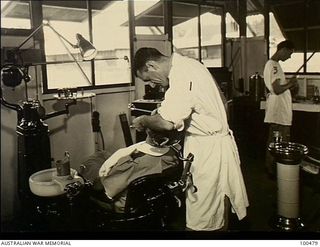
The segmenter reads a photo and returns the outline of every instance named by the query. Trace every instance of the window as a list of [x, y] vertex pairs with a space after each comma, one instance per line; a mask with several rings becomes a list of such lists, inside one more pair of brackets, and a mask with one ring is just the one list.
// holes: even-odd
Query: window
[[230, 13], [226, 13], [226, 38], [239, 38], [240, 33], [239, 32], [239, 25], [234, 19]]
[[[218, 7], [203, 5], [200, 6], [200, 19], [198, 18], [199, 14], [199, 6], [195, 4], [185, 4], [177, 2], [175, 7], [173, 9], [173, 22], [177, 24], [173, 28], [173, 45], [175, 51], [187, 56], [200, 60], [208, 67], [218, 67], [222, 65], [221, 26], [221, 16], [222, 10]], [[199, 54], [199, 39], [201, 42], [200, 46], [201, 48], [201, 54]], [[199, 21], [200, 23], [200, 31], [199, 28]]]
[[[320, 52], [316, 52], [311, 58], [308, 62], [307, 65], [307, 72], [315, 72], [319, 73], [320, 69]], [[307, 53], [307, 59], [313, 54], [311, 53]]]
[[256, 14], [258, 15], [254, 15], [248, 16], [246, 17], [247, 29], [247, 37], [264, 37], [264, 18], [262, 14]]
[[[300, 67], [303, 63], [304, 55], [302, 52], [294, 52], [291, 56], [291, 58], [285, 61], [279, 61], [284, 72], [296, 72]], [[304, 70], [302, 69], [301, 69], [300, 72]]]
[[95, 84], [99, 85], [126, 84], [131, 82], [130, 55], [129, 25], [121, 25], [128, 21], [128, 1], [113, 1], [93, 17], [93, 42], [98, 51], [94, 64], [95, 70]]
[[[142, 14], [147, 10], [153, 13], [153, 9], [157, 9], [157, 5], [161, 5], [163, 4], [158, 2], [161, 0], [142, 0], [138, 1], [134, 1], [134, 14], [136, 18], [135, 29], [135, 34], [140, 35], [160, 35], [164, 34], [164, 19], [162, 11], [160, 12], [156, 12], [155, 15], [149, 15], [148, 13], [144, 15]], [[144, 16], [141, 18], [139, 18], [139, 14], [140, 15]]]
[[[67, 44], [55, 34], [53, 30], [45, 26], [44, 30], [46, 62], [50, 64], [47, 65], [47, 81], [48, 89], [61, 88], [66, 88], [90, 86], [91, 80], [91, 65], [89, 61], [81, 62], [80, 54], [78, 49], [74, 49], [68, 44]], [[66, 21], [49, 21], [50, 25], [73, 44], [76, 44], [75, 34], [80, 33], [88, 39], [88, 24], [86, 23]], [[78, 60], [82, 70], [85, 72], [85, 77], [82, 73], [77, 65], [72, 59], [67, 50], [68, 48], [71, 53]], [[86, 77], [88, 78], [90, 82], [87, 81]]]
[[[174, 51], [186, 56], [188, 56], [192, 58], [199, 59], [199, 48], [198, 17], [198, 5], [189, 5], [177, 2], [175, 7], [172, 12], [174, 17], [180, 17], [181, 20], [177, 19], [177, 24], [173, 26], [173, 47]], [[189, 12], [180, 10], [184, 8], [187, 8]], [[185, 16], [180, 16], [182, 12]]]
[[222, 48], [221, 44], [222, 40], [221, 33], [221, 17], [220, 8], [216, 8], [212, 7], [212, 8], [207, 7], [205, 8], [201, 8], [201, 14], [200, 18], [201, 28], [201, 54], [202, 62], [208, 67], [221, 67]]
[[[122, 23], [128, 22], [128, 1], [90, 1], [91, 9], [91, 16], [88, 13], [88, 7], [86, 1], [51, 1], [47, 2], [43, 2], [42, 8], [44, 21], [50, 20], [49, 24], [61, 35], [73, 44], [77, 44], [76, 35], [78, 32], [88, 41], [92, 35], [92, 42], [97, 50], [97, 55], [93, 61], [84, 61], [80, 54], [79, 49], [75, 49], [62, 39], [49, 27], [44, 26], [44, 37], [46, 62], [47, 86], [48, 90], [61, 88], [74, 87], [101, 86], [119, 86], [131, 83], [130, 51], [129, 26]], [[92, 30], [88, 29], [92, 23]], [[78, 61], [74, 62], [72, 56]]]
[[29, 2], [27, 1], [22, 2], [13, 0], [9, 1], [3, 1], [1, 0], [1, 28], [23, 29], [30, 29], [31, 27], [30, 14], [29, 6]]

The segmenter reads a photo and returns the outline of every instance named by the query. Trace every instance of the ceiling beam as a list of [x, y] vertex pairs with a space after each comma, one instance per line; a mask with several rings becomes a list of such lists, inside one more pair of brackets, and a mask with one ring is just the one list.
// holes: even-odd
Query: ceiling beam
[[43, 4], [43, 6], [42, 4], [43, 8], [60, 9], [67, 10], [74, 10], [83, 11], [87, 11], [87, 9], [85, 8], [73, 7], [61, 6], [53, 5], [49, 5]]
[[273, 0], [269, 0], [269, 4], [272, 6], [284, 6], [293, 5], [297, 4], [304, 3], [304, 0], [297, 0], [285, 1]]

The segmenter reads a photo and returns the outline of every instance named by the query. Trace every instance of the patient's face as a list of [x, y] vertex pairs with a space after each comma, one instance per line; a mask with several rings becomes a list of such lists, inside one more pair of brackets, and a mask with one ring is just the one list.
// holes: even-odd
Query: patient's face
[[163, 147], [167, 147], [171, 145], [179, 142], [180, 138], [179, 134], [176, 130], [172, 131], [167, 131], [159, 132], [148, 129], [146, 129], [147, 137], [146, 142], [151, 145], [157, 147], [161, 148]]
[[165, 145], [169, 142], [169, 138], [165, 137], [158, 136], [152, 135], [153, 136], [148, 135], [146, 141], [146, 142], [152, 146], [160, 148], [168, 147]]

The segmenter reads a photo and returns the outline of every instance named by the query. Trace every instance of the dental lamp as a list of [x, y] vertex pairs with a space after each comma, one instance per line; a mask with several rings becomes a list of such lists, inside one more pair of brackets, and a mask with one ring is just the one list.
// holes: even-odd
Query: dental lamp
[[[6, 64], [1, 68], [2, 74], [2, 80], [5, 85], [11, 87], [15, 87], [21, 84], [22, 80], [24, 80], [26, 84], [31, 79], [28, 73], [28, 67], [34, 65], [48, 64], [46, 63], [30, 64], [27, 65], [23, 64], [21, 53], [21, 47], [37, 33], [41, 29], [45, 26], [49, 27], [60, 39], [67, 52], [76, 64], [82, 74], [90, 86], [92, 83], [83, 70], [77, 60], [63, 41], [64, 41], [68, 44], [73, 48], [79, 48], [81, 56], [84, 60], [92, 60], [96, 56], [97, 52], [96, 48], [92, 44], [92, 43], [85, 39], [82, 35], [78, 33], [76, 34], [77, 44], [73, 44], [69, 41], [54, 28], [50, 24], [49, 22], [44, 22], [33, 31], [19, 46], [11, 50], [7, 50], [7, 60], [8, 64]], [[20, 58], [22, 64], [17, 63]]]

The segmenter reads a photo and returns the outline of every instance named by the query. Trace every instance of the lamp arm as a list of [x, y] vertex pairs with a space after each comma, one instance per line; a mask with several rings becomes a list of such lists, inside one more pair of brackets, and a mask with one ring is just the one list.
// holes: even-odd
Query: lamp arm
[[65, 48], [67, 52], [69, 55], [70, 56], [71, 56], [73, 60], [76, 64], [80, 72], [82, 73], [86, 80], [89, 84], [90, 85], [92, 85], [91, 81], [89, 79], [85, 73], [75, 57], [73, 55], [65, 44], [62, 40], [63, 39], [59, 36], [57, 37], [59, 37], [61, 42]]
[[66, 42], [72, 47], [74, 48], [78, 48], [78, 46], [73, 44], [69, 41], [62, 35], [52, 26], [48, 23], [44, 25], [48, 26], [50, 29], [51, 27], [51, 29], [55, 34], [61, 38]]
[[22, 43], [17, 47], [16, 46], [16, 50], [18, 50], [31, 38], [46, 24], [43, 23], [37, 27]]
[[57, 35], [63, 39], [65, 41], [71, 46], [74, 48], [78, 48], [76, 47], [78, 46], [73, 44], [69, 41], [54, 28], [53, 27], [53, 26], [48, 23], [43, 23], [37, 27], [18, 47], [15, 48], [18, 50], [30, 39], [42, 28], [45, 26], [47, 26], [52, 29], [55, 33]]

